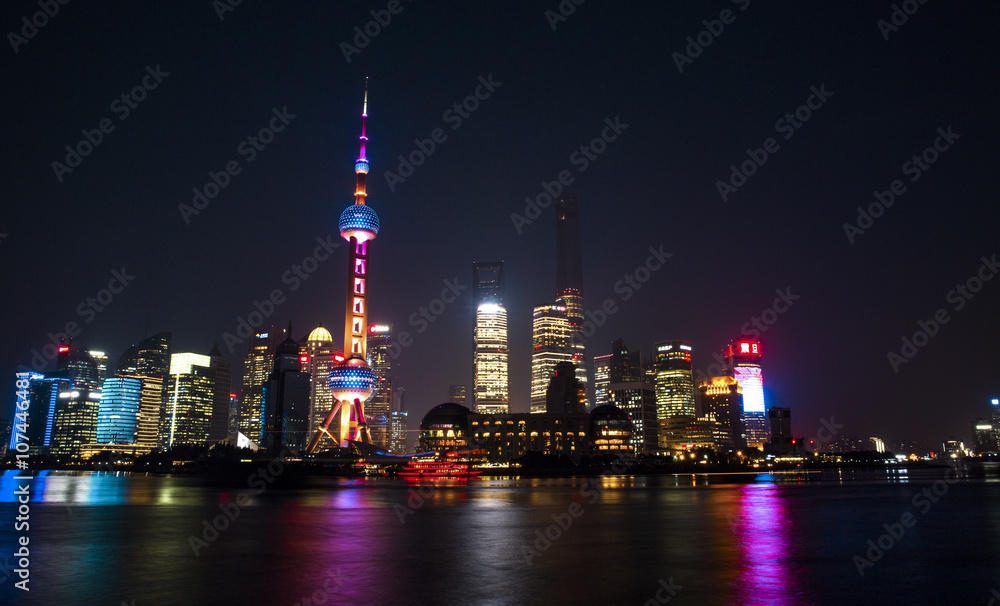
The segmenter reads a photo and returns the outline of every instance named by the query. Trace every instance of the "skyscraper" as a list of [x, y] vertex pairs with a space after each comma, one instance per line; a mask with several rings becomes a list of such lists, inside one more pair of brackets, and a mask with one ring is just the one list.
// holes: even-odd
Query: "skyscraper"
[[546, 390], [546, 407], [544, 412], [550, 414], [571, 414], [586, 413], [585, 388], [578, 378], [576, 372], [576, 366], [570, 361], [564, 361], [558, 363], [553, 370], [552, 376]]
[[263, 417], [264, 421], [263, 439], [260, 446], [276, 455], [286, 448], [294, 452], [301, 451], [306, 445], [308, 438], [310, 379], [309, 373], [302, 366], [308, 362], [308, 355], [300, 352], [299, 345], [291, 336], [291, 326], [288, 327], [286, 339], [278, 345], [274, 353], [273, 368], [263, 389], [264, 401]]
[[[344, 361], [343, 351], [335, 346], [330, 332], [321, 324], [308, 335], [305, 345], [305, 350], [308, 357], [307, 368], [311, 378], [310, 387], [310, 422], [307, 435], [313, 436], [321, 425], [325, 416], [335, 405], [329, 382], [330, 372], [335, 364]], [[327, 448], [333, 445], [331, 437], [324, 434], [318, 442], [318, 448]]]
[[373, 324], [369, 328], [368, 363], [376, 377], [376, 385], [375, 392], [366, 406], [367, 421], [373, 444], [383, 448], [388, 448], [389, 440], [389, 419], [392, 407], [392, 384], [391, 375], [392, 367], [391, 346], [393, 342], [392, 337], [392, 324], [382, 325]]
[[407, 433], [407, 413], [405, 409], [405, 390], [402, 388], [396, 388], [393, 394], [393, 404], [390, 418], [389, 441], [388, 448], [390, 452], [397, 454], [405, 454], [408, 452]]
[[566, 315], [566, 307], [559, 305], [544, 305], [533, 308], [533, 343], [531, 363], [531, 388], [530, 413], [544, 413], [546, 409], [546, 393], [556, 365], [562, 362], [573, 362], [573, 354], [570, 348], [569, 337], [569, 327]]
[[743, 394], [743, 422], [747, 445], [752, 448], [762, 448], [768, 441], [768, 433], [765, 414], [765, 406], [763, 392], [762, 372], [760, 362], [762, 351], [761, 344], [757, 340], [745, 339], [732, 342], [726, 351], [725, 359], [731, 374], [740, 384]]
[[55, 374], [68, 380], [69, 390], [59, 389], [53, 417], [50, 452], [60, 458], [74, 458], [79, 456], [84, 445], [95, 443], [100, 395], [100, 384], [106, 371], [106, 356], [99, 352], [95, 360], [90, 351], [63, 345], [58, 348], [57, 369]]
[[329, 435], [328, 431], [336, 413], [340, 413], [340, 423], [336, 440], [338, 446], [347, 446], [350, 440], [372, 443], [365, 415], [364, 404], [376, 390], [376, 377], [366, 361], [368, 322], [368, 280], [369, 270], [368, 243], [376, 238], [380, 228], [378, 216], [366, 203], [366, 179], [370, 166], [366, 156], [367, 80], [363, 107], [359, 157], [355, 163], [356, 183], [354, 203], [344, 210], [339, 219], [340, 235], [350, 243], [349, 270], [347, 280], [344, 353], [347, 358], [332, 368], [330, 375], [330, 390], [337, 402], [324, 419], [306, 448], [307, 453], [313, 452], [322, 436]]
[[594, 357], [594, 408], [605, 405], [609, 403], [607, 391], [607, 387], [610, 381], [610, 368], [612, 353]]
[[459, 405], [467, 406], [467, 385], [463, 384], [449, 384], [448, 400], [446, 401], [461, 404]]
[[729, 375], [720, 377], [713, 377], [699, 385], [704, 415], [714, 419], [718, 425], [718, 433], [716, 442], [720, 448], [734, 452], [744, 449], [746, 445], [744, 440], [742, 422], [743, 399], [742, 390], [737, 380]]
[[209, 354], [211, 360], [210, 367], [213, 371], [214, 381], [210, 428], [208, 439], [209, 443], [213, 444], [226, 439], [229, 434], [230, 395], [232, 388], [232, 372], [229, 364], [222, 355], [216, 343]]
[[99, 403], [101, 392], [89, 387], [84, 382], [80, 387], [58, 393], [58, 403], [55, 410], [50, 452], [61, 459], [79, 458], [84, 445], [95, 444]]
[[137, 378], [119, 377], [109, 377], [104, 380], [99, 401], [96, 435], [96, 444], [134, 444], [137, 436], [137, 424], [139, 416], [142, 380]]
[[71, 391], [71, 384], [68, 379], [30, 371], [16, 373], [17, 396], [15, 410], [21, 410], [27, 405], [27, 420], [26, 427], [19, 421], [15, 425], [9, 446], [12, 450], [17, 447], [17, 435], [19, 431], [25, 431], [30, 454], [43, 454], [48, 452], [51, 445], [56, 410], [61, 393]]
[[161, 332], [145, 339], [127, 349], [120, 357], [116, 366], [116, 376], [140, 379], [139, 409], [136, 421], [136, 437], [135, 444], [138, 449], [151, 450], [157, 446], [159, 427], [165, 413], [166, 393], [164, 379], [169, 375], [171, 332]]
[[172, 353], [167, 385], [167, 400], [159, 431], [159, 444], [165, 450], [177, 445], [205, 446], [208, 440], [216, 380], [210, 356], [192, 353]]
[[564, 192], [557, 197], [556, 206], [556, 233], [557, 255], [556, 282], [556, 303], [565, 307], [569, 331], [569, 343], [572, 359], [577, 368], [577, 377], [586, 389], [587, 379], [585, 350], [583, 330], [584, 314], [581, 241], [577, 200], [574, 193]]
[[262, 426], [263, 386], [273, 368], [273, 353], [279, 334], [271, 326], [269, 329], [256, 333], [250, 338], [248, 352], [244, 359], [244, 370], [240, 403], [240, 432], [253, 441], [260, 444], [262, 440]]
[[654, 364], [655, 370], [655, 383], [657, 406], [657, 418], [661, 422], [670, 417], [677, 416], [696, 416], [695, 395], [692, 374], [692, 364], [691, 345], [685, 341], [657, 342]]
[[474, 337], [475, 348], [474, 361], [475, 370], [474, 385], [475, 412], [483, 414], [505, 414], [509, 412], [508, 341], [507, 311], [504, 305], [504, 278], [502, 261], [473, 263], [473, 283], [475, 290], [476, 318]]
[[612, 344], [612, 353], [609, 366], [609, 382], [607, 389], [609, 402], [627, 413], [633, 424], [632, 444], [636, 454], [645, 454], [653, 452], [658, 446], [658, 434], [659, 427], [656, 416], [656, 401], [654, 385], [643, 381], [640, 351], [630, 352], [623, 340], [619, 339]]

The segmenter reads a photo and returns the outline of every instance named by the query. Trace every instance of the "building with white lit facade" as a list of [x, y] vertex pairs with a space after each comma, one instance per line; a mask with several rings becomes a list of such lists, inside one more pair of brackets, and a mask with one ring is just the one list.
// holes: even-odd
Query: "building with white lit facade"
[[482, 414], [505, 414], [509, 412], [508, 340], [507, 312], [503, 299], [503, 261], [474, 263], [473, 276], [476, 310], [474, 338], [474, 390], [475, 412]]
[[745, 440], [748, 447], [762, 449], [769, 440], [765, 407], [761, 364], [762, 348], [757, 340], [745, 339], [732, 342], [727, 349], [725, 358], [731, 375], [737, 380], [741, 388], [743, 397], [743, 420]]

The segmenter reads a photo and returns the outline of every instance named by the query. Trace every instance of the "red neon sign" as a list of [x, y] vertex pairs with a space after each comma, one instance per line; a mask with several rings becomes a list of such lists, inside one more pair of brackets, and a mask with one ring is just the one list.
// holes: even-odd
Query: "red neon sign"
[[304, 364], [308, 363], [308, 357], [307, 355], [303, 355], [301, 356], [300, 357], [300, 362]]
[[346, 358], [342, 355], [338, 354], [334, 356], [334, 360], [339, 363], [339, 362], [343, 362], [345, 359]]
[[57, 348], [59, 353], [64, 353], [69, 351], [69, 346], [61, 346]]

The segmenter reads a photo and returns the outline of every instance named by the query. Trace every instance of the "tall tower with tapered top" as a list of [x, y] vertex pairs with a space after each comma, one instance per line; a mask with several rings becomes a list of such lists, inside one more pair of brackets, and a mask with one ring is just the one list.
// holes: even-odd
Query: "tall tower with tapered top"
[[[306, 448], [307, 453], [312, 452], [323, 435], [330, 435], [339, 446], [348, 446], [350, 440], [372, 443], [364, 412], [364, 402], [373, 395], [376, 385], [376, 376], [366, 361], [369, 269], [368, 245], [377, 235], [380, 226], [378, 216], [366, 203], [366, 177], [369, 171], [369, 164], [366, 156], [367, 84], [366, 80], [360, 141], [360, 154], [355, 163], [356, 183], [354, 203], [341, 214], [339, 224], [341, 236], [350, 243], [350, 254], [346, 301], [344, 361], [334, 366], [330, 373], [330, 390], [336, 402]], [[328, 433], [330, 425], [339, 412], [339, 423], [338, 435]]]

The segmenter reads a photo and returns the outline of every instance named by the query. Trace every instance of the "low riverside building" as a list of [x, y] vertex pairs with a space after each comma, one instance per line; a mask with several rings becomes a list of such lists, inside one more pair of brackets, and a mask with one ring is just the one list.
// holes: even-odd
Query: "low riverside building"
[[420, 427], [420, 449], [426, 451], [445, 452], [465, 450], [477, 453], [482, 462], [490, 464], [508, 464], [530, 452], [565, 456], [578, 463], [582, 457], [598, 454], [620, 455], [632, 458], [632, 425], [627, 414], [613, 405], [602, 406], [589, 413], [537, 413], [477, 414], [465, 407], [454, 403], [445, 403], [429, 411], [422, 420]]

